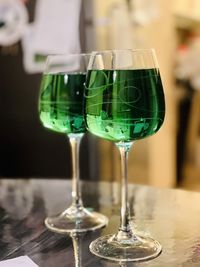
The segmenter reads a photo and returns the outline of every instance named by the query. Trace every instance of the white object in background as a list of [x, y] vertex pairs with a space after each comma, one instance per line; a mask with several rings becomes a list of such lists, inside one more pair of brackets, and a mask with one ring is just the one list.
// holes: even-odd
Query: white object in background
[[37, 265], [27, 256], [22, 256], [17, 258], [16, 258], [3, 261], [0, 262], [0, 267], [38, 267], [38, 265]]
[[24, 67], [27, 72], [32, 73], [43, 72], [44, 68], [44, 61], [42, 60], [37, 61], [36, 58], [37, 55], [45, 56], [51, 54], [58, 54], [75, 53], [80, 52], [80, 47], [79, 24], [80, 20], [81, 0], [37, 0], [36, 7], [34, 23], [29, 26], [22, 40], [22, 42], [24, 53]]
[[131, 15], [132, 19], [136, 24], [140, 25], [144, 25], [148, 24], [154, 20], [158, 17], [159, 17], [159, 9], [158, 0], [131, 0], [132, 13]]
[[126, 49], [131, 48], [133, 47], [132, 30], [132, 25], [128, 8], [126, 4], [122, 2], [122, 3], [117, 4], [112, 6], [112, 8], [109, 15], [110, 22], [108, 30], [108, 35], [109, 39], [108, 40], [108, 44], [109, 48], [114, 49]]
[[26, 8], [24, 4], [19, 0], [0, 0], [0, 45], [5, 46], [13, 45], [14, 44], [20, 40], [23, 34], [28, 22], [28, 13]]

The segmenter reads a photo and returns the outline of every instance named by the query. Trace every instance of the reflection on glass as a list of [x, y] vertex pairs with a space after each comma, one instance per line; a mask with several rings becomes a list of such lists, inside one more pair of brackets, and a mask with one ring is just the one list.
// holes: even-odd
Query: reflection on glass
[[11, 180], [4, 180], [1, 185], [0, 190], [0, 197], [1, 207], [5, 209], [6, 211], [11, 217], [12, 218], [16, 220], [22, 220], [27, 217], [27, 216], [30, 212], [33, 206], [33, 191], [30, 185], [30, 182], [28, 181], [25, 182], [20, 180], [19, 181]]
[[84, 235], [80, 234], [74, 233], [76, 234], [72, 234], [71, 236], [73, 244], [74, 253], [75, 265], [77, 267], [81, 267], [82, 265], [82, 253], [81, 249], [82, 243], [81, 245], [83, 236]]
[[72, 205], [57, 216], [46, 218], [45, 223], [50, 230], [61, 233], [78, 232], [92, 231], [104, 227], [107, 223], [107, 218], [100, 213], [88, 211], [83, 205], [81, 194], [79, 178], [79, 148], [82, 137], [86, 131], [83, 115], [83, 96], [86, 73], [89, 57], [87, 54], [72, 54], [68, 55], [56, 55], [48, 56], [46, 63], [46, 66], [41, 85], [39, 100], [39, 111], [40, 119], [44, 126], [45, 127], [56, 132], [62, 133], [67, 135], [71, 144], [72, 154]]
[[128, 196], [128, 181], [127, 170], [128, 153], [134, 141], [140, 139], [145, 138], [156, 133], [160, 128], [164, 120], [165, 110], [165, 106], [163, 89], [156, 57], [154, 50], [150, 49], [133, 50], [129, 50], [114, 50], [99, 52], [93, 52], [90, 59], [86, 81], [85, 100], [85, 117], [88, 130], [92, 133], [102, 138], [114, 142], [118, 148], [121, 156], [122, 183], [121, 184], [121, 211], [120, 226], [116, 234], [101, 237], [95, 241], [90, 246], [91, 252], [100, 257], [111, 260], [118, 261], [142, 261], [154, 258], [161, 252], [161, 246], [159, 242], [150, 237], [135, 234], [130, 224], [130, 216]]
[[93, 239], [100, 235], [99, 234], [97, 231], [94, 238], [94, 234], [91, 235], [87, 235], [83, 233], [74, 233], [70, 234], [70, 236], [72, 240], [73, 245], [74, 257], [75, 267], [92, 266], [90, 267], [97, 266], [101, 266], [101, 264], [99, 264], [98, 258], [94, 257], [91, 257], [91, 255], [89, 249], [89, 245]]

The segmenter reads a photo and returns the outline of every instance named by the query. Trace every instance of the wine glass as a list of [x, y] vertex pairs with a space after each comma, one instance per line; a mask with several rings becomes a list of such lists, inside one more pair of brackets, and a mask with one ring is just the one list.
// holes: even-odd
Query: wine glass
[[121, 157], [121, 213], [119, 230], [116, 234], [103, 236], [92, 242], [90, 246], [91, 252], [100, 257], [111, 260], [124, 262], [129, 261], [138, 261], [150, 259], [156, 257], [161, 251], [161, 246], [159, 242], [150, 237], [137, 235], [131, 227], [128, 197], [127, 165], [128, 153], [134, 141], [151, 135], [157, 132], [161, 126], [164, 120], [165, 108], [164, 94], [155, 52], [153, 49], [143, 49], [133, 50], [130, 49], [126, 50], [114, 50], [98, 52], [93, 52], [90, 59], [86, 81], [84, 112], [86, 122], [86, 126], [91, 133], [104, 139], [113, 141], [119, 149]]
[[47, 217], [45, 221], [46, 226], [52, 231], [60, 233], [83, 232], [95, 230], [101, 228], [107, 224], [107, 218], [103, 215], [99, 213], [90, 211], [84, 208], [81, 195], [79, 171], [79, 148], [82, 137], [86, 131], [83, 115], [83, 96], [86, 73], [89, 58], [89, 54], [71, 54], [67, 55], [51, 55], [47, 57], [45, 70], [42, 79], [39, 100], [39, 115], [43, 126], [53, 131], [65, 134], [68, 136], [70, 142], [72, 153], [72, 205], [60, 214], [53, 217]]

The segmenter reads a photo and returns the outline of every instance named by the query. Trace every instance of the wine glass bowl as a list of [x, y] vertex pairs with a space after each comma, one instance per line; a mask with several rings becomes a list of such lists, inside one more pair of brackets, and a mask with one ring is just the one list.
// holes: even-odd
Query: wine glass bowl
[[[135, 51], [135, 55], [131, 50], [122, 50], [115, 53], [110, 51], [98, 52], [92, 54], [87, 77], [87, 91], [86, 108], [85, 113], [87, 126], [90, 132], [103, 138], [116, 142], [127, 142], [144, 138], [157, 132], [161, 126], [164, 120], [165, 108], [162, 86], [159, 70], [153, 63], [155, 62], [152, 57], [152, 62], [147, 62], [149, 67], [146, 67], [144, 61], [150, 54], [155, 57], [153, 50], [145, 50]], [[108, 55], [109, 53], [114, 68], [109, 64]], [[114, 63], [114, 55], [118, 56], [118, 63]], [[122, 59], [122, 67], [120, 67], [120, 59], [127, 57], [127, 61]], [[137, 68], [132, 68], [130, 64], [137, 65]], [[101, 64], [95, 63], [100, 60]], [[105, 64], [103, 58], [106, 57]]]
[[164, 120], [165, 112], [165, 105], [163, 89], [158, 65], [154, 49], [143, 49], [133, 50], [129, 49], [127, 50], [112, 50], [92, 53], [89, 63], [86, 81], [85, 100], [85, 104], [84, 111], [87, 129], [95, 135], [114, 142], [120, 151], [121, 159], [121, 174], [122, 178], [121, 187], [121, 213], [119, 231], [115, 234], [101, 237], [91, 243], [90, 248], [92, 253], [103, 258], [116, 261], [141, 261], [153, 258], [159, 255], [161, 251], [161, 247], [160, 243], [152, 238], [135, 234], [130, 225], [130, 216], [128, 198], [127, 163], [128, 157], [128, 153], [134, 141], [140, 139], [144, 138], [156, 133], [160, 128]]
[[90, 54], [71, 54], [69, 55], [52, 55], [47, 57], [46, 66], [41, 83], [41, 86], [39, 98], [39, 111], [40, 119], [44, 127], [57, 132], [65, 134], [68, 136], [71, 147], [72, 157], [72, 204], [60, 214], [52, 217], [47, 217], [45, 221], [46, 227], [55, 232], [62, 233], [82, 232], [91, 231], [104, 227], [107, 223], [107, 218], [103, 215], [96, 212], [88, 211], [83, 205], [80, 186], [79, 159], [79, 150], [81, 139], [86, 130], [83, 113], [83, 103], [84, 87], [88, 62]]
[[44, 126], [49, 129], [62, 133], [71, 134], [85, 134], [86, 130], [82, 114], [82, 106], [80, 105], [83, 92], [83, 85], [85, 81], [86, 73], [60, 73], [56, 74], [48, 73], [44, 75], [42, 81], [41, 88], [44, 88], [40, 96], [40, 119]]

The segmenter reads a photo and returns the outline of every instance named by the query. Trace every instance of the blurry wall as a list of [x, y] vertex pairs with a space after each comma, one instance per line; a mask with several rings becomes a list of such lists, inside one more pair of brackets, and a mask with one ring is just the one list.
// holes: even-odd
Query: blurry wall
[[[176, 39], [173, 12], [172, 7], [173, 1], [164, 0], [140, 1], [134, 0], [130, 1], [120, 0], [112, 0], [108, 1], [94, 0], [94, 25], [96, 36], [96, 50], [111, 49], [136, 48], [155, 48], [159, 63], [165, 92], [166, 104], [166, 115], [164, 124], [160, 131], [153, 136], [146, 139], [135, 142], [129, 156], [129, 181], [167, 187], [171, 187], [176, 185], [176, 115], [176, 98], [174, 76], [174, 60]], [[101, 175], [102, 179], [114, 180], [119, 179], [120, 173], [120, 164], [116, 164], [119, 160], [119, 153], [112, 143], [100, 139], [101, 163]], [[142, 6], [142, 2], [147, 4]]]
[[[97, 50], [112, 49], [135, 48], [155, 48], [157, 55], [163, 82], [165, 92], [166, 104], [166, 115], [164, 124], [157, 134], [146, 139], [135, 142], [129, 156], [129, 181], [133, 182], [167, 187], [182, 186], [190, 189], [199, 190], [200, 186], [200, 151], [199, 147], [200, 141], [200, 94], [199, 90], [200, 86], [200, 65], [198, 59], [200, 55], [200, 1], [180, 0], [176, 1], [158, 0], [111, 0], [109, 1], [93, 0], [93, 16], [90, 16], [90, 32], [94, 33], [93, 49]], [[114, 145], [110, 142], [103, 140], [99, 140], [101, 178], [107, 180], [116, 180], [120, 178], [120, 174], [119, 153]]]

